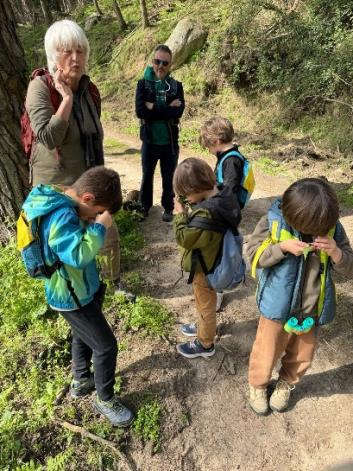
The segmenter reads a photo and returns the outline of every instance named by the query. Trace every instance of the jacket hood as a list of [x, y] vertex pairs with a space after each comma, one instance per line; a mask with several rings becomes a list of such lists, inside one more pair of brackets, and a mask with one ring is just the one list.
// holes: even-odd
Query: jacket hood
[[40, 184], [32, 189], [23, 205], [22, 209], [25, 213], [28, 220], [32, 220], [38, 217], [44, 216], [64, 206], [74, 207], [79, 206], [77, 202], [62, 192], [59, 187]]
[[195, 209], [198, 207], [207, 209], [211, 214], [213, 219], [227, 226], [231, 229], [236, 230], [241, 220], [241, 213], [238, 201], [236, 196], [232, 191], [230, 187], [226, 186], [224, 187], [220, 187], [220, 191], [214, 196], [203, 201], [197, 205]]
[[163, 80], [159, 80], [156, 76], [153, 69], [153, 66], [147, 66], [144, 72], [143, 78], [147, 80], [152, 81], [164, 83], [164, 81], [170, 76], [169, 72]]

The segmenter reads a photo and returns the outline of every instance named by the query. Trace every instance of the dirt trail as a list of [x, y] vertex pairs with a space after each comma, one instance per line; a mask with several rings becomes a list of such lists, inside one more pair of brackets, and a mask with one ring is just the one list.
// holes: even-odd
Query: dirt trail
[[[237, 291], [226, 294], [223, 310], [218, 316], [220, 336], [216, 355], [209, 360], [199, 359], [189, 361], [175, 354], [175, 345], [149, 340], [130, 345], [128, 350], [119, 355], [127, 400], [131, 393], [155, 392], [161, 397], [166, 409], [161, 452], [153, 456], [148, 448], [143, 448], [133, 441], [128, 447], [128, 454], [136, 469], [156, 471], [212, 471], [255, 470], [272, 471], [281, 470], [320, 471], [335, 463], [353, 458], [353, 432], [352, 428], [353, 408], [353, 340], [350, 316], [352, 309], [352, 281], [337, 280], [339, 309], [337, 320], [322, 330], [317, 354], [311, 369], [293, 393], [289, 410], [284, 414], [273, 413], [266, 417], [257, 417], [246, 405], [248, 359], [256, 330], [258, 315], [254, 297], [255, 285], [249, 277], [245, 285]], [[177, 324], [174, 330], [173, 342], [185, 340], [179, 333], [179, 324], [196, 318], [192, 292], [185, 279], [174, 285], [180, 274], [178, 251], [174, 242], [171, 224], [161, 222], [161, 207], [156, 205], [142, 226], [147, 243], [138, 267], [146, 283], [146, 292], [161, 300], [176, 313]], [[120, 172], [124, 191], [138, 189], [141, 175], [139, 150], [140, 142], [129, 137], [114, 135], [108, 131], [108, 136], [117, 138], [125, 147], [117, 152], [107, 155], [107, 164]], [[256, 191], [243, 216], [242, 232], [247, 235], [269, 206], [274, 197], [282, 193], [288, 185], [287, 179], [258, 174]], [[345, 213], [342, 220], [352, 241], [353, 239], [353, 217]], [[159, 171], [155, 179], [155, 204], [159, 204], [161, 189]], [[182, 152], [181, 159], [187, 156]]]

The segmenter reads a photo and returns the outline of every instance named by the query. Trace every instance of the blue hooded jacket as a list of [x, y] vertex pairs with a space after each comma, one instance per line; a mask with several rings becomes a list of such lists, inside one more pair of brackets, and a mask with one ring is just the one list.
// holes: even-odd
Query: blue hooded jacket
[[23, 205], [23, 210], [28, 220], [40, 218], [39, 234], [42, 246], [45, 263], [50, 266], [59, 260], [64, 263], [51, 277], [45, 281], [45, 292], [48, 304], [56, 310], [74, 310], [78, 308], [69, 290], [67, 281], [71, 282], [74, 291], [81, 305], [86, 305], [91, 302], [100, 285], [100, 281], [95, 258], [104, 243], [104, 239], [106, 230], [104, 225], [98, 223], [88, 224], [79, 219], [77, 209], [79, 204], [74, 200], [60, 191], [56, 186], [38, 185], [31, 191]]

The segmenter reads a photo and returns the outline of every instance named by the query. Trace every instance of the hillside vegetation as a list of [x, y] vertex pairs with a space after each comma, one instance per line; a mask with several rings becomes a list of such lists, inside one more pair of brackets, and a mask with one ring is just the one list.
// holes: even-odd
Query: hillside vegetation
[[[203, 48], [192, 56], [187, 63], [174, 72], [175, 77], [183, 82], [187, 100], [187, 107], [183, 122], [182, 143], [195, 144], [200, 121], [212, 113], [224, 114], [234, 121], [241, 134], [302, 137], [310, 135], [314, 141], [332, 151], [351, 155], [353, 139], [352, 123], [352, 95], [353, 67], [351, 59], [353, 51], [353, 8], [350, 0], [296, 0], [292, 2], [277, 0], [226, 0], [220, 3], [214, 0], [188, 0], [151, 2], [148, 6], [152, 26], [144, 31], [140, 25], [139, 1], [121, 1], [122, 12], [128, 24], [128, 30], [120, 34], [110, 0], [102, 0], [100, 4], [106, 16], [88, 32], [91, 48], [90, 73], [99, 84], [105, 100], [104, 119], [113, 121], [120, 131], [137, 134], [137, 122], [134, 116], [134, 94], [136, 83], [149, 59], [154, 46], [165, 41], [181, 18], [189, 16], [201, 23], [208, 31], [208, 38]], [[19, 30], [27, 54], [29, 70], [44, 62], [43, 39], [45, 27], [40, 25], [35, 32], [25, 27]], [[95, 10], [92, 5], [73, 12], [73, 18], [83, 25], [86, 17]]]

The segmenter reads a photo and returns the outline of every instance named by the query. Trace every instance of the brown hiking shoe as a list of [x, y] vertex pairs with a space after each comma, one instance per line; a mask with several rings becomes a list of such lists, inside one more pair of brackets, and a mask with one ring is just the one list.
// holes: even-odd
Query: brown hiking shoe
[[283, 379], [279, 378], [276, 385], [275, 389], [271, 395], [269, 405], [272, 410], [277, 412], [281, 412], [285, 410], [288, 406], [291, 391], [295, 389], [295, 386], [289, 383]]
[[265, 415], [268, 411], [268, 407], [267, 390], [265, 389], [259, 389], [252, 387], [254, 386], [249, 385], [249, 404], [250, 406], [256, 414], [261, 415]]

